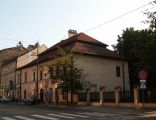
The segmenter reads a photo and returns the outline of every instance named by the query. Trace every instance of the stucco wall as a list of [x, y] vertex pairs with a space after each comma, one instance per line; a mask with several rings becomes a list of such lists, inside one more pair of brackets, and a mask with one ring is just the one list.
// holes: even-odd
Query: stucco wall
[[[122, 89], [123, 78], [122, 75], [122, 63], [124, 63], [120, 60], [110, 59], [103, 58], [84, 55], [82, 55], [75, 58], [75, 61], [78, 67], [84, 70], [84, 73], [87, 74], [86, 80], [87, 79], [92, 84], [98, 85], [97, 86], [96, 90], [99, 91], [99, 87], [101, 86], [105, 86], [105, 90], [108, 91], [114, 91], [114, 88], [117, 86], [121, 86]], [[27, 96], [28, 96], [34, 92], [31, 91], [35, 90], [36, 85], [32, 78], [33, 76], [33, 72], [36, 72], [36, 65], [30, 67], [22, 69], [22, 98], [23, 100], [23, 96], [24, 90], [27, 90]], [[49, 79], [48, 66], [54, 63], [56, 61], [52, 60], [50, 61], [48, 61], [41, 64], [39, 64], [39, 71], [42, 70], [43, 70], [43, 80], [39, 80], [39, 90], [41, 89], [45, 90], [45, 81]], [[128, 65], [126, 61], [124, 62], [125, 72], [125, 84], [126, 90], [129, 90], [129, 82], [128, 69]], [[116, 66], [120, 66], [120, 70], [121, 75], [120, 77], [116, 77]], [[55, 84], [50, 81], [48, 81], [48, 89], [51, 88], [54, 90], [55, 88]], [[24, 83], [24, 73], [27, 72], [28, 74], [28, 78], [27, 83]], [[95, 90], [95, 86], [91, 88], [94, 88], [91, 90]], [[39, 77], [40, 79], [40, 75], [39, 73]]]
[[[99, 90], [99, 86], [105, 86], [105, 90], [110, 91], [114, 91], [114, 88], [117, 86], [121, 86], [122, 89], [123, 80], [122, 69], [122, 65], [123, 61], [119, 60], [103, 58], [91, 56], [83, 55], [79, 55], [81, 56], [77, 56], [75, 59], [77, 66], [84, 70], [84, 73], [87, 75], [86, 79], [92, 84], [93, 84], [97, 85], [97, 88], [93, 87], [93, 90], [97, 89], [98, 90]], [[124, 60], [124, 64], [125, 82], [125, 86], [126, 90], [128, 90], [130, 89], [129, 84], [128, 64], [126, 61], [125, 62]], [[116, 66], [120, 66], [120, 70], [121, 76], [119, 77], [116, 76]], [[91, 85], [93, 86], [95, 85]]]
[[2, 66], [1, 77], [1, 85], [2, 95], [8, 96], [7, 95], [7, 93], [4, 94], [4, 91], [9, 90], [9, 82], [10, 80], [15, 81], [15, 73], [16, 65], [16, 61], [15, 61], [13, 62], [12, 62], [6, 65]]
[[[21, 67], [29, 63], [37, 58], [36, 54], [37, 56], [37, 48], [21, 56], [17, 59], [17, 68]], [[43, 51], [47, 50], [47, 47], [44, 45], [42, 45], [38, 47], [38, 54], [43, 52]]]

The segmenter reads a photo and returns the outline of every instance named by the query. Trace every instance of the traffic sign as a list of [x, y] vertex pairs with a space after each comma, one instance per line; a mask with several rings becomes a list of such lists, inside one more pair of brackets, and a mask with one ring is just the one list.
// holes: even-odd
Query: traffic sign
[[140, 80], [140, 82], [142, 82], [146, 83], [146, 80]]
[[140, 89], [146, 89], [147, 87], [146, 86], [146, 82], [141, 82], [140, 85]]
[[140, 80], [147, 80], [148, 74], [145, 70], [141, 70], [138, 72], [138, 76]]

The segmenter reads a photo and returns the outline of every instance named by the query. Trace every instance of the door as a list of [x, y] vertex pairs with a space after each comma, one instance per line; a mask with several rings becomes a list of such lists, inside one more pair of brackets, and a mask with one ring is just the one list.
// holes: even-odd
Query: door
[[40, 91], [40, 102], [44, 102], [44, 90], [42, 88]]

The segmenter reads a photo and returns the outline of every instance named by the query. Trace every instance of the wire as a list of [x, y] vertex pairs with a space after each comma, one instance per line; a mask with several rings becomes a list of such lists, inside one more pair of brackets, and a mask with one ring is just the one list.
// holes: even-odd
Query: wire
[[119, 16], [112, 19], [110, 19], [110, 20], [96, 26], [89, 29], [83, 32], [85, 33], [97, 28], [98, 28], [106, 24], [116, 20], [123, 17], [136, 11], [139, 9], [140, 9], [153, 3], [156, 3], [156, 0], [151, 2], [150, 2], [147, 4], [141, 6], [137, 8], [127, 12]]
[[14, 41], [19, 41], [17, 40], [12, 39], [1, 37], [0, 38], [0, 39], [7, 40], [8, 40], [11, 41], [9, 40]]

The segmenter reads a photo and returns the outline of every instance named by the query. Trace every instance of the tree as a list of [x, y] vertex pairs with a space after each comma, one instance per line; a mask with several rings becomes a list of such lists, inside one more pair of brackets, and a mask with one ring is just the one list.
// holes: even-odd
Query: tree
[[66, 52], [61, 48], [59, 46], [57, 54], [55, 55], [55, 59], [57, 59], [55, 63], [48, 67], [50, 67], [51, 78], [53, 79], [62, 81], [60, 85], [59, 84], [59, 89], [61, 89], [62, 93], [66, 93], [67, 97], [67, 104], [68, 102], [68, 93], [71, 92], [71, 103], [73, 103], [73, 94], [78, 92], [79, 90], [83, 90], [84, 86], [89, 83], [85, 80], [86, 75], [84, 73], [82, 69], [78, 68], [74, 61], [74, 57], [79, 54], [77, 54], [69, 51], [70, 52]]
[[155, 11], [153, 12], [146, 12], [148, 20], [146, 20], [146, 23], [149, 23], [149, 27], [148, 29], [140, 30], [134, 30], [134, 28], [128, 28], [125, 30], [123, 32], [121, 36], [118, 36], [118, 42], [114, 47], [115, 50], [124, 56], [129, 58], [129, 66], [131, 85], [131, 89], [135, 83], [136, 85], [138, 80], [137, 75], [137, 70], [140, 69], [145, 69], [148, 71], [149, 75], [149, 80], [148, 87], [151, 91], [152, 90], [156, 91], [155, 85], [156, 83], [155, 79], [156, 79], [155, 75], [156, 73], [156, 62], [155, 64], [156, 58], [156, 13]]

